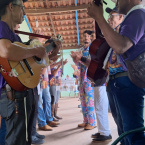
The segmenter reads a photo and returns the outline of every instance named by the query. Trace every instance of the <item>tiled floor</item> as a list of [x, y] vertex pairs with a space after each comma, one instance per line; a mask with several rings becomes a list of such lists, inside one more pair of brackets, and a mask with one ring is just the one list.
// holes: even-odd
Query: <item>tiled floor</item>
[[38, 133], [43, 134], [46, 136], [44, 145], [111, 145], [112, 142], [118, 137], [117, 134], [116, 126], [113, 119], [111, 114], [109, 112], [109, 122], [112, 135], [113, 138], [111, 142], [106, 142], [92, 143], [91, 134], [95, 133], [97, 132], [97, 128], [87, 131], [83, 130], [83, 128], [77, 128], [77, 125], [82, 122], [83, 119], [82, 114], [80, 111], [82, 109], [78, 108], [78, 106], [80, 103], [78, 100], [78, 98], [61, 98], [59, 102], [59, 111], [58, 109], [59, 116], [62, 116], [63, 118], [64, 119], [60, 121], [60, 123], [59, 127], [55, 127], [54, 126], [53, 131], [42, 131], [38, 130]]

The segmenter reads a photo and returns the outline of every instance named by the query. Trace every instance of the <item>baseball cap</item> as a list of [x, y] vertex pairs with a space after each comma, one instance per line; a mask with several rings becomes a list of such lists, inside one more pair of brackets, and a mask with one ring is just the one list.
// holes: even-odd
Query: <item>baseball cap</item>
[[117, 7], [115, 7], [112, 9], [108, 7], [107, 7], [105, 11], [108, 13], [113, 12], [111, 11], [118, 13], [119, 13]]

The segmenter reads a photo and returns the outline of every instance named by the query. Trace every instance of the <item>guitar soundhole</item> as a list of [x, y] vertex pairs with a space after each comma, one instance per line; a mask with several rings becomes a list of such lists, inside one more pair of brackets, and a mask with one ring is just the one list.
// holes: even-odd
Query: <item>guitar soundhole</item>
[[37, 58], [39, 57], [34, 56], [33, 58], [37, 64], [42, 64], [43, 60], [44, 59]]
[[35, 56], [36, 57], [34, 57], [36, 61], [41, 61], [41, 59]]

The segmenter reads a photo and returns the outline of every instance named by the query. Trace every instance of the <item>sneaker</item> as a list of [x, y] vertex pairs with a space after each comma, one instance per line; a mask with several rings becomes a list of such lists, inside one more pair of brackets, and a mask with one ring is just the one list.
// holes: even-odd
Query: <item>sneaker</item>
[[96, 138], [101, 134], [99, 133], [94, 133], [96, 134], [92, 134], [91, 138]]
[[99, 134], [95, 139], [94, 137], [93, 142], [108, 141], [111, 141], [112, 140], [112, 136], [110, 134], [109, 136], [101, 135]]
[[87, 124], [84, 128], [84, 130], [91, 130], [95, 128], [97, 126], [92, 126], [89, 124]]
[[32, 136], [31, 140], [32, 138], [31, 143], [32, 144], [43, 144], [44, 142], [44, 140], [39, 138], [35, 136]]
[[78, 123], [78, 127], [84, 127], [88, 125], [84, 123], [83, 123], [79, 124]]
[[36, 137], [40, 139], [44, 139], [46, 137], [43, 135], [41, 135], [36, 132], [35, 135]]

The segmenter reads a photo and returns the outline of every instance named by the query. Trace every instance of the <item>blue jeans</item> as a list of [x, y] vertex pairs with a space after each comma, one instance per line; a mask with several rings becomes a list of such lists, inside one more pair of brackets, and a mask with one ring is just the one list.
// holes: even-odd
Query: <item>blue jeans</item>
[[1, 119], [1, 123], [0, 134], [0, 145], [5, 145], [5, 141], [6, 131], [6, 124], [4, 119]]
[[[142, 127], [144, 127], [143, 110], [144, 108], [144, 100], [143, 96], [145, 95], [145, 90], [141, 88], [138, 87], [131, 82], [127, 76], [123, 77], [119, 77], [109, 81], [107, 88], [107, 92], [109, 100], [109, 102], [112, 114], [117, 125], [119, 135], [127, 131], [136, 129]], [[145, 145], [145, 137], [144, 132], [139, 132], [141, 133], [137, 133], [131, 134], [125, 137], [122, 141], [123, 144], [128, 145]]]
[[[7, 98], [7, 96], [6, 92], [2, 90], [1, 94], [0, 105], [0, 112], [1, 116], [5, 119], [6, 127], [6, 133], [5, 144], [8, 145], [31, 145], [31, 136], [32, 126], [34, 114], [34, 110], [33, 110], [35, 107], [33, 90], [31, 89], [27, 90], [29, 91], [25, 91], [21, 92], [15, 91], [14, 94], [15, 101], [12, 101]], [[26, 118], [24, 104], [25, 100], [26, 102], [27, 118], [27, 125], [28, 141], [26, 141], [26, 124], [25, 120]], [[17, 108], [17, 112], [16, 114], [16, 110]]]
[[[47, 121], [53, 121], [53, 118], [51, 114], [51, 96], [49, 91], [49, 87], [46, 87], [48, 88], [42, 90], [39, 97], [38, 106], [38, 126], [42, 127], [46, 125], [47, 123]], [[43, 103], [43, 108], [42, 106]]]

